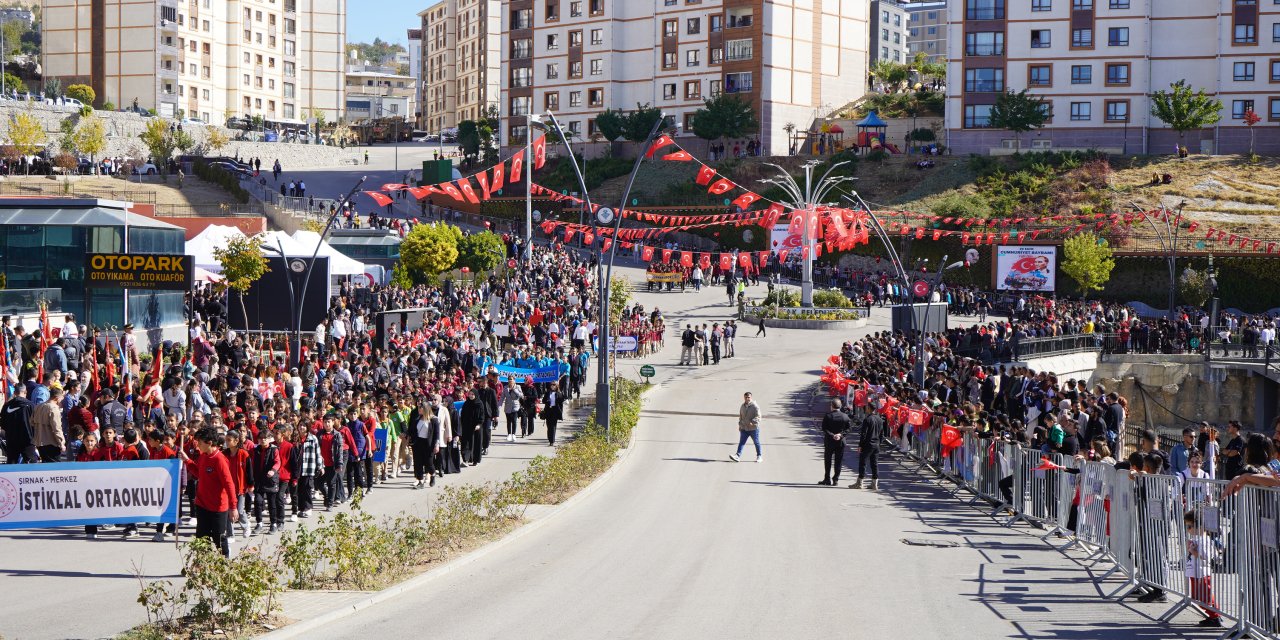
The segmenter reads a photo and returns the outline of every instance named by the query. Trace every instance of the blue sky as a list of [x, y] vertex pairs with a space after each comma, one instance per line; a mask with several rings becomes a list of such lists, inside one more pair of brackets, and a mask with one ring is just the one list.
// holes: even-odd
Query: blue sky
[[386, 41], [407, 45], [406, 33], [408, 29], [417, 27], [419, 23], [418, 13], [434, 2], [430, 0], [359, 0], [359, 2], [347, 2], [347, 41], [352, 42], [372, 42], [376, 36]]

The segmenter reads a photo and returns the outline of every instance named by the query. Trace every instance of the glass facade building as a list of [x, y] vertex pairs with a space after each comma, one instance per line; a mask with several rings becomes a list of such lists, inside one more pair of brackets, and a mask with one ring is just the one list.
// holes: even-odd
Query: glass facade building
[[51, 198], [0, 198], [0, 269], [6, 276], [8, 289], [56, 288], [62, 291], [61, 312], [74, 313], [81, 324], [121, 326], [127, 322], [145, 330], [184, 324], [184, 291], [129, 291], [128, 296], [128, 319], [125, 318], [125, 293], [119, 290], [103, 289], [86, 290], [84, 286], [85, 256], [90, 253], [185, 254], [185, 233], [182, 228], [139, 214], [127, 212], [127, 203], [106, 200]]

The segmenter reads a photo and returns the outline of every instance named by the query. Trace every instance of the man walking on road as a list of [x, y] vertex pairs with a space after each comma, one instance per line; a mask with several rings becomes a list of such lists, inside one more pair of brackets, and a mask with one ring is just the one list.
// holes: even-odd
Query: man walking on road
[[862, 489], [868, 460], [870, 464], [872, 478], [869, 488], [873, 490], [878, 490], [878, 456], [880, 444], [885, 432], [885, 421], [879, 411], [884, 402], [878, 398], [871, 403], [873, 409], [863, 420], [859, 441], [859, 472], [857, 481], [850, 485], [849, 488]]
[[761, 315], [759, 318], [759, 327], [757, 332], [756, 337], [762, 336], [767, 337], [765, 316]]
[[759, 427], [761, 416], [760, 407], [754, 402], [751, 392], [745, 392], [743, 403], [740, 407], [738, 420], [739, 440], [736, 453], [731, 455], [730, 459], [736, 462], [740, 461], [742, 451], [748, 438], [752, 439], [757, 454], [756, 463], [762, 462], [763, 458], [759, 435]]
[[827, 486], [837, 485], [843, 465], [844, 449], [844, 435], [851, 430], [852, 424], [848, 416], [842, 410], [842, 401], [838, 399], [832, 399], [830, 403], [830, 411], [823, 417], [822, 424], [824, 447], [824, 479], [817, 484]]

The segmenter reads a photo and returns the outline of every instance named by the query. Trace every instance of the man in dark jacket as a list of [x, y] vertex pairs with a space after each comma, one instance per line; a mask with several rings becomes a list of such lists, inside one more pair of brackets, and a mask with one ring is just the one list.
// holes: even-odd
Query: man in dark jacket
[[844, 447], [844, 435], [851, 430], [852, 424], [848, 416], [841, 411], [842, 403], [840, 399], [831, 399], [830, 410], [822, 419], [822, 425], [824, 448], [824, 479], [817, 484], [827, 486], [837, 485], [843, 465]]
[[34, 443], [34, 434], [31, 420], [34, 407], [27, 398], [27, 391], [25, 385], [15, 385], [13, 397], [4, 406], [0, 414], [0, 423], [5, 435], [5, 454], [8, 464], [27, 463], [40, 463], [40, 458]]
[[559, 390], [557, 383], [551, 383], [550, 387], [543, 397], [543, 404], [542, 417], [546, 423], [547, 436], [549, 445], [554, 447], [556, 435], [556, 427], [558, 422], [563, 419], [563, 404], [566, 396]]
[[487, 428], [486, 409], [483, 402], [477, 397], [477, 393], [473, 390], [468, 392], [460, 411], [460, 426], [459, 433], [464, 460], [469, 464], [476, 465], [481, 462], [483, 455], [483, 437], [481, 432]]
[[481, 455], [487, 455], [491, 437], [491, 433], [494, 427], [496, 419], [500, 415], [498, 399], [495, 389], [490, 383], [498, 381], [496, 373], [491, 376], [482, 377], [477, 381], [476, 398], [483, 406], [485, 416], [480, 429], [482, 442], [481, 447]]
[[857, 481], [849, 488], [862, 489], [868, 460], [870, 464], [872, 479], [869, 488], [873, 490], [878, 490], [878, 456], [880, 444], [885, 434], [885, 422], [883, 417], [879, 412], [883, 405], [882, 398], [876, 398], [872, 403], [872, 410], [863, 420], [859, 441], [859, 472]]

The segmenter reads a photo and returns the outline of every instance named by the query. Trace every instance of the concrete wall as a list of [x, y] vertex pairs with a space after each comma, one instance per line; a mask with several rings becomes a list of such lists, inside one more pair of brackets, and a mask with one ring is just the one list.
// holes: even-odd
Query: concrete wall
[[1130, 423], [1145, 424], [1149, 419], [1152, 424], [1180, 430], [1191, 422], [1204, 420], [1221, 425], [1230, 420], [1240, 420], [1247, 428], [1264, 429], [1277, 414], [1276, 383], [1244, 369], [1220, 367], [1207, 363], [1199, 356], [1162, 356], [1113, 356], [1098, 364], [1090, 380], [1091, 384], [1102, 384], [1110, 391], [1115, 391], [1129, 399], [1129, 419]]

